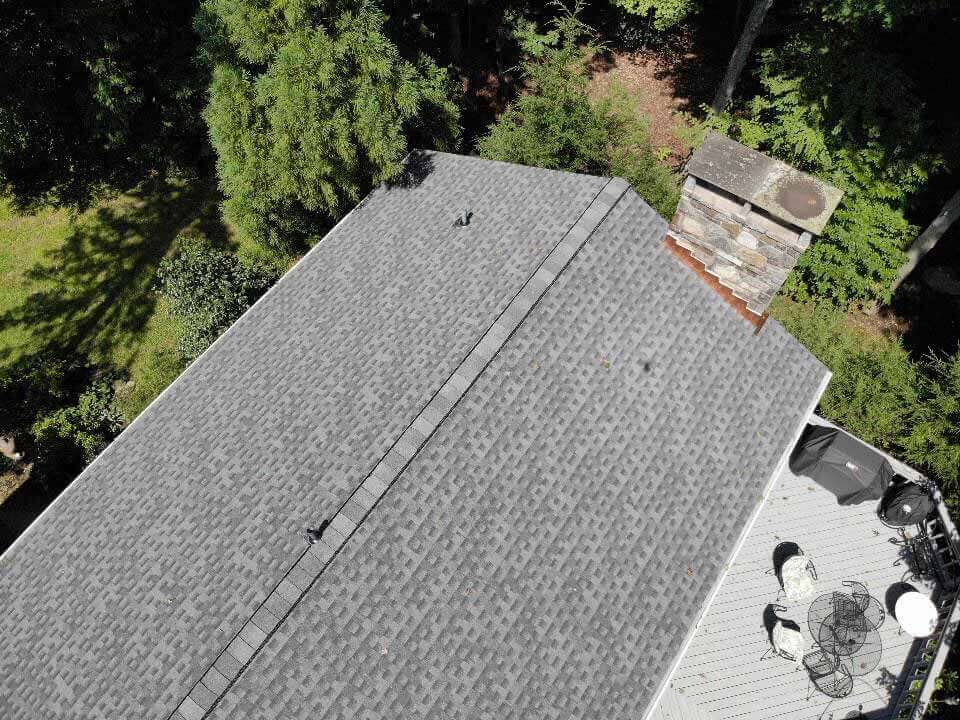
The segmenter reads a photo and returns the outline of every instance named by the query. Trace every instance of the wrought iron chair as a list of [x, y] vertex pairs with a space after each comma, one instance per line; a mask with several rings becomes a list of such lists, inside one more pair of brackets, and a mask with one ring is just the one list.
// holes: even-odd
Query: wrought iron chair
[[805, 642], [798, 626], [794, 621], [780, 617], [775, 613], [788, 609], [781, 605], [769, 604], [765, 610], [764, 615], [764, 625], [767, 631], [770, 644], [761, 657], [762, 660], [775, 655], [794, 663], [799, 667], [802, 662]]
[[[820, 692], [834, 699], [845, 697], [851, 693], [853, 688], [853, 678], [849, 671], [840, 664], [836, 656], [827, 652], [820, 647], [804, 655], [803, 664], [809, 675], [812, 685]], [[808, 684], [808, 701], [811, 694]]]
[[850, 589], [850, 593], [860, 613], [876, 628], [880, 628], [885, 620], [885, 612], [883, 607], [878, 599], [870, 595], [865, 584], [856, 581], [848, 580], [841, 583]]
[[889, 542], [901, 548], [901, 557], [893, 565], [905, 564], [909, 570], [907, 574], [917, 579], [934, 577], [935, 573], [934, 561], [925, 529], [920, 525], [896, 528], [897, 538], [889, 538]]

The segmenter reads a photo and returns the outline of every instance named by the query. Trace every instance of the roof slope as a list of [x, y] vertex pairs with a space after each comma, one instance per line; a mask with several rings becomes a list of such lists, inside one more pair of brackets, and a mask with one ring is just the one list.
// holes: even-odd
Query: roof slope
[[[633, 717], [646, 707], [797, 426], [817, 394], [827, 371], [774, 321], [758, 333], [663, 247], [664, 222], [629, 190], [614, 206], [507, 339], [385, 494], [210, 714], [219, 717], [393, 716], [398, 710], [424, 717], [538, 716]], [[606, 180], [431, 153], [420, 184], [374, 192], [123, 434], [0, 561], [0, 705], [6, 717], [168, 717], [301, 552], [297, 529], [336, 511], [437, 391], [568, 230], [593, 212]], [[475, 213], [468, 229], [451, 227], [461, 206]]]

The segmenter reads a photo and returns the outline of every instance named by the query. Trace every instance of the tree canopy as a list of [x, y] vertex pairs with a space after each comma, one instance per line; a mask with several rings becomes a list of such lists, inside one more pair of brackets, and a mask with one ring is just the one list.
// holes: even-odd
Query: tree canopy
[[655, 28], [659, 30], [664, 30], [674, 27], [684, 20], [694, 12], [697, 6], [696, 0], [613, 0], [614, 4], [622, 8], [629, 13], [646, 17], [650, 17]]
[[368, 7], [316, 0], [262, 3], [251, 0], [204, 0], [198, 22], [212, 74], [209, 103], [205, 113], [218, 162], [227, 218], [248, 235], [280, 250], [321, 231], [330, 220], [340, 217], [374, 184], [396, 178], [402, 172], [402, 160], [414, 145], [452, 147], [458, 135], [458, 111], [446, 72], [424, 55], [411, 59], [402, 58], [395, 44], [384, 34], [385, 15]]
[[625, 93], [616, 91], [600, 100], [593, 100], [588, 93], [587, 56], [579, 43], [585, 28], [571, 15], [556, 23], [551, 33], [542, 35], [546, 44], [539, 46], [539, 56], [530, 57], [523, 67], [531, 90], [522, 95], [504, 112], [479, 144], [480, 154], [484, 157], [535, 166], [590, 174], [623, 176], [653, 206], [668, 217], [673, 213], [678, 197], [676, 176], [658, 162], [651, 146], [645, 120], [638, 114]]
[[203, 79], [194, 61], [198, 41], [190, 26], [198, 0], [79, 0], [68, 3], [41, 3], [3, 2], [0, 10], [0, 186], [22, 208], [35, 208], [45, 203], [86, 205], [105, 188], [125, 188], [149, 174], [174, 164], [195, 161], [204, 141], [199, 113], [203, 100]]
[[[954, 141], [941, 113], [933, 113], [923, 79], [903, 48], [914, 45], [917, 29], [907, 17], [917, 8], [890, 0], [864, 4], [838, 0], [810, 0], [788, 8], [778, 19], [779, 30], [772, 47], [759, 51], [755, 93], [742, 98], [726, 121], [725, 129], [741, 141], [821, 177], [846, 191], [845, 198], [818, 242], [803, 254], [786, 288], [800, 298], [820, 297], [842, 304], [887, 301], [907, 247], [919, 229], [908, 220], [911, 202], [926, 186], [932, 174], [942, 171]], [[934, 0], [926, 5], [940, 7]]]

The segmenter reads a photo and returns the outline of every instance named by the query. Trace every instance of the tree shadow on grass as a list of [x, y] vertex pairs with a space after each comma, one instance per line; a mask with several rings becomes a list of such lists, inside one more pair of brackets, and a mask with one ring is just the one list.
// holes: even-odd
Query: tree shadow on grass
[[[28, 346], [35, 351], [51, 350], [87, 355], [101, 362], [119, 350], [132, 361], [156, 303], [156, 270], [181, 231], [204, 233], [214, 244], [229, 245], [229, 234], [220, 219], [218, 195], [212, 181], [178, 181], [152, 184], [106, 203], [78, 218], [66, 242], [49, 252], [26, 273], [26, 280], [37, 289], [25, 297], [20, 305], [0, 315], [0, 330], [17, 325], [29, 334]], [[0, 348], [0, 361], [10, 361], [19, 349]]]

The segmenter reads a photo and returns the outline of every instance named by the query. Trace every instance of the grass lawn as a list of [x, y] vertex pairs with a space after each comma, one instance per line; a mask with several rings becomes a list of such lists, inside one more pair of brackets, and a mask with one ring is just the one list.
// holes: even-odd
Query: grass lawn
[[93, 362], [126, 371], [130, 380], [118, 391], [118, 403], [126, 420], [134, 418], [184, 367], [176, 352], [179, 328], [165, 312], [154, 289], [156, 270], [162, 258], [174, 250], [175, 238], [182, 232], [202, 233], [216, 243], [236, 247], [238, 243], [220, 219], [218, 194], [213, 182], [175, 180], [155, 188], [138, 190], [110, 199], [79, 215], [63, 210], [45, 210], [31, 216], [17, 215], [5, 200], [0, 199], [0, 363], [7, 363], [49, 347], [58, 347], [89, 356]]

